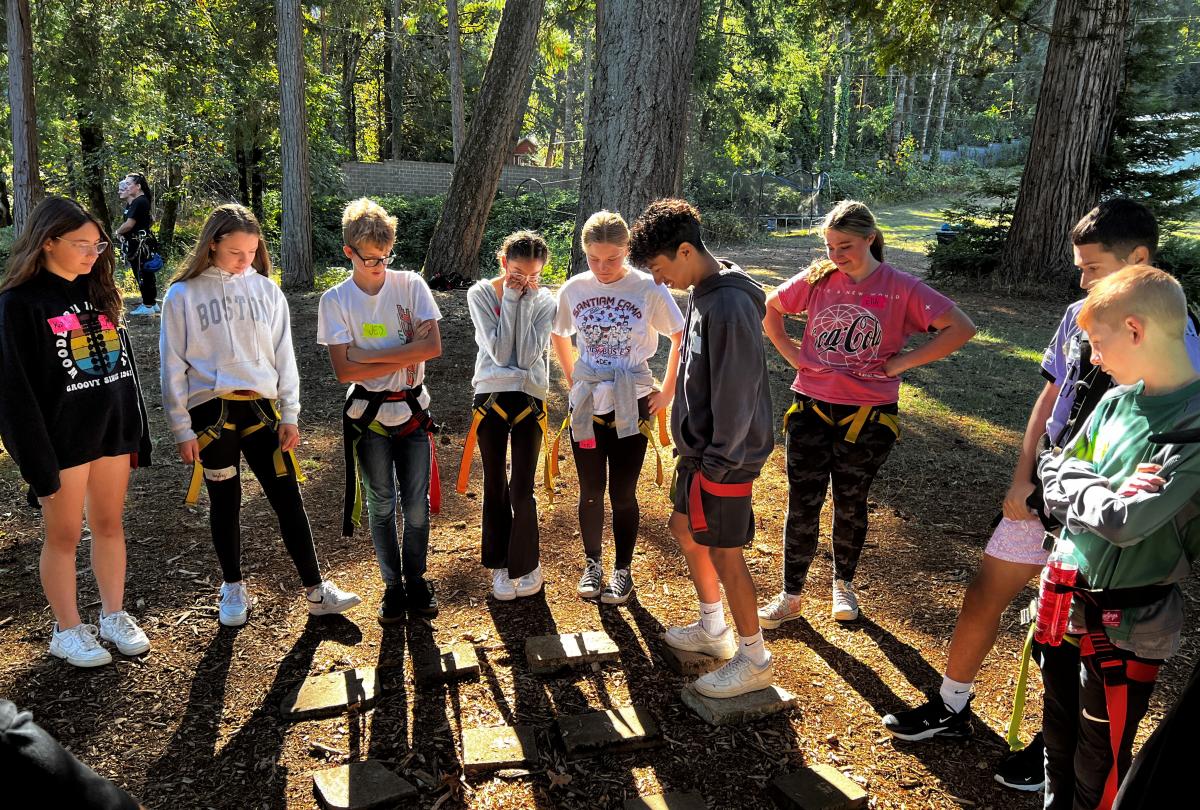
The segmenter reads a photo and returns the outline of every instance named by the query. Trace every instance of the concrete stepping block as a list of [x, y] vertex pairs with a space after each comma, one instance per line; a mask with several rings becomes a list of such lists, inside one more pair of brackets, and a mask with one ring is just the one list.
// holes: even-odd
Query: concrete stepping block
[[462, 733], [463, 755], [463, 768], [466, 773], [474, 773], [532, 765], [539, 759], [535, 730], [529, 726], [494, 726], [464, 729]]
[[710, 698], [700, 694], [690, 683], [681, 692], [681, 701], [712, 726], [742, 724], [794, 708], [796, 704], [796, 697], [783, 688], [776, 685], [732, 698]]
[[626, 801], [623, 806], [623, 810], [708, 810], [708, 805], [700, 794], [694, 792], [680, 793], [674, 792], [665, 794], [659, 794], [633, 798]]
[[315, 793], [321, 806], [327, 810], [370, 810], [393, 807], [399, 802], [418, 796], [417, 788], [375, 760], [367, 760], [314, 772], [312, 776]]
[[298, 720], [336, 715], [353, 706], [363, 709], [371, 708], [377, 700], [379, 690], [374, 666], [330, 673], [308, 677], [294, 690], [285, 696], [281, 704], [281, 716], [287, 720]]
[[589, 631], [578, 633], [531, 637], [526, 640], [525, 649], [530, 670], [535, 674], [552, 674], [566, 668], [618, 660], [619, 650], [607, 633], [602, 631]]
[[831, 766], [820, 764], [798, 771], [779, 775], [772, 781], [771, 790], [778, 806], [787, 810], [854, 810], [867, 807], [868, 795], [862, 787]]
[[557, 725], [569, 758], [644, 749], [661, 745], [662, 739], [657, 722], [649, 712], [637, 706], [627, 706], [612, 710], [558, 718]]
[[679, 650], [672, 647], [664, 642], [662, 655], [669, 668], [677, 674], [694, 677], [713, 671], [723, 665], [726, 661], [703, 653]]
[[453, 681], [477, 678], [481, 669], [475, 648], [468, 644], [460, 644], [449, 647], [442, 647], [430, 653], [415, 657], [413, 673], [416, 685], [424, 687]]

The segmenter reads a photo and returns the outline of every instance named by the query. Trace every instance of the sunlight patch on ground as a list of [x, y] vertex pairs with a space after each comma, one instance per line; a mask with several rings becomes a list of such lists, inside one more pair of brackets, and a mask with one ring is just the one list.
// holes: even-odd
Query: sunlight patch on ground
[[984, 328], [979, 328], [971, 342], [999, 349], [1004, 355], [1040, 365], [1043, 358], [1043, 351], [1020, 345], [1011, 342], [993, 334]]

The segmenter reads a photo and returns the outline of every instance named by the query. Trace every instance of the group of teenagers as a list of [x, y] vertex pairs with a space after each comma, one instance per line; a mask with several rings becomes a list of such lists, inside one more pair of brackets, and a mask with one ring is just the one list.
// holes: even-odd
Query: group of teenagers
[[[750, 275], [705, 248], [699, 211], [681, 199], [651, 203], [630, 228], [619, 214], [602, 210], [589, 218], [579, 234], [588, 267], [553, 294], [539, 282], [550, 250], [535, 232], [512, 233], [497, 252], [498, 272], [466, 293], [477, 345], [471, 422], [457, 483], [465, 491], [476, 445], [483, 463], [481, 557], [499, 602], [529, 597], [543, 591], [536, 490], [539, 462], [551, 498], [560, 454], [547, 414], [551, 346], [570, 392], [566, 431], [577, 474], [582, 557], [578, 596], [620, 606], [634, 594], [633, 560], [639, 529], [638, 481], [649, 450], [662, 470], [666, 413], [675, 454], [669, 530], [681, 548], [698, 601], [696, 622], [666, 629], [665, 643], [725, 661], [693, 684], [705, 697], [730, 698], [772, 685], [774, 665], [761, 633], [799, 618], [827, 491], [833, 497], [831, 610], [834, 620], [855, 621], [860, 609], [853, 581], [867, 536], [869, 487], [899, 435], [898, 393], [903, 372], [948, 356], [972, 338], [976, 327], [952, 300], [884, 260], [884, 237], [862, 202], [839, 202], [821, 224], [827, 254], [768, 294]], [[1072, 552], [1080, 565], [1074, 613], [1065, 644], [1037, 649], [1045, 686], [1044, 736], [1003, 765], [998, 778], [1016, 788], [1045, 789], [1047, 808], [1111, 808], [1160, 664], [1180, 647], [1183, 579], [1200, 537], [1195, 525], [1200, 446], [1171, 438], [1200, 419], [1200, 344], [1178, 282], [1151, 266], [1159, 235], [1154, 217], [1139, 203], [1115, 198], [1088, 212], [1070, 235], [1086, 298], [1069, 306], [1041, 364], [1046, 383], [1034, 406], [1003, 511], [963, 603], [941, 689], [926, 705], [884, 717], [887, 731], [904, 741], [970, 734], [971, 684], [996, 637], [1003, 609], [1042, 569], [1052, 548]], [[0, 436], [43, 509], [41, 581], [55, 618], [49, 652], [82, 668], [111, 662], [105, 641], [127, 656], [146, 653], [150, 641], [124, 607], [125, 547], [122, 519], [130, 468], [150, 464], [150, 430], [114, 273], [114, 253], [101, 222], [72, 200], [50, 196], [33, 211], [0, 283]], [[287, 300], [269, 277], [271, 262], [257, 220], [239, 204], [213, 210], [162, 300], [159, 353], [163, 407], [180, 459], [193, 467], [189, 502], [207, 487], [212, 538], [222, 576], [218, 615], [224, 626], [244, 625], [254, 602], [241, 572], [241, 455], [275, 511], [310, 614], [342, 613], [362, 600], [323, 577], [299, 487], [299, 383]], [[440, 308], [420, 274], [393, 270], [396, 220], [368, 198], [348, 204], [341, 223], [350, 276], [321, 295], [316, 336], [347, 392], [342, 417], [346, 479], [343, 532], [361, 524], [363, 502], [384, 587], [377, 618], [384, 624], [438, 613], [433, 585], [426, 577], [431, 517], [441, 500], [425, 364], [441, 355]], [[788, 493], [782, 590], [761, 604], [742, 552], [754, 532], [753, 486], [776, 443], [764, 334], [795, 371], [792, 400], [783, 417]], [[83, 622], [77, 605], [75, 560], [85, 512], [101, 602], [98, 626]], [[606, 576], [603, 545], [607, 492], [615, 550]], [[660, 382], [651, 366], [663, 335], [671, 344]], [[806, 315], [802, 339], [788, 335], [786, 315]], [[683, 312], [670, 290], [688, 293]]]

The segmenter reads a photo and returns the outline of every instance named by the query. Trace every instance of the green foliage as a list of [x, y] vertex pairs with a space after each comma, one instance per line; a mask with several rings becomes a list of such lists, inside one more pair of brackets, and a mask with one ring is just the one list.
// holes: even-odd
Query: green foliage
[[1178, 235], [1174, 235], [1167, 238], [1160, 246], [1155, 259], [1155, 265], [1178, 278], [1193, 306], [1200, 302], [1200, 238]]
[[1015, 177], [992, 177], [958, 204], [942, 213], [957, 235], [950, 242], [931, 244], [927, 249], [930, 279], [941, 282], [976, 283], [990, 280], [999, 267], [1001, 254], [1011, 222], [1018, 182]]
[[751, 223], [743, 217], [729, 211], [717, 210], [712, 210], [707, 212], [702, 212], [702, 234], [709, 246], [715, 249], [722, 245], [746, 241], [754, 234], [754, 229]]
[[11, 252], [13, 242], [15, 238], [12, 226], [0, 228], [0, 272], [6, 266]]

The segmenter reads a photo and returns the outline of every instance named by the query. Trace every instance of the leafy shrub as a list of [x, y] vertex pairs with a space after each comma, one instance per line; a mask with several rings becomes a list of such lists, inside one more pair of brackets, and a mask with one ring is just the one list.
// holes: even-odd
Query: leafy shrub
[[993, 177], [966, 196], [956, 208], [943, 211], [943, 215], [956, 234], [954, 239], [945, 243], [935, 243], [926, 248], [930, 264], [929, 273], [931, 279], [946, 281], [958, 280], [972, 282], [990, 280], [999, 267], [1002, 250], [1011, 222], [1017, 187], [1016, 177], [1001, 175]]
[[0, 269], [4, 268], [7, 264], [11, 251], [13, 242], [15, 238], [14, 229], [11, 225], [0, 229]]
[[712, 210], [707, 212], [702, 212], [702, 234], [704, 239], [714, 247], [727, 244], [745, 241], [753, 235], [754, 230], [750, 222], [738, 215], [731, 212], [720, 210]]

